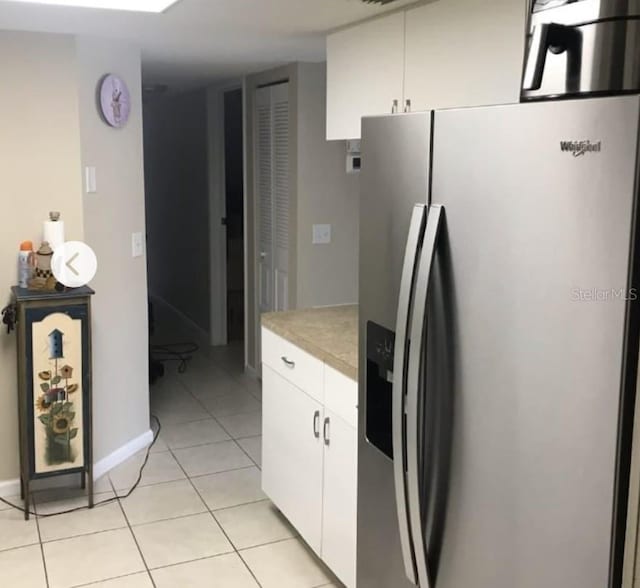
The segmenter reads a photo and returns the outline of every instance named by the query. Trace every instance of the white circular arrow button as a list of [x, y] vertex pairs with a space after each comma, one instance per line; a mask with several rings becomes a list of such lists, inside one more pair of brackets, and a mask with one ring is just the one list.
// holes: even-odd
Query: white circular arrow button
[[83, 286], [89, 283], [94, 277], [97, 271], [97, 258], [93, 250], [83, 242], [71, 241], [57, 247], [52, 258], [52, 271], [57, 281], [70, 288], [75, 288]]

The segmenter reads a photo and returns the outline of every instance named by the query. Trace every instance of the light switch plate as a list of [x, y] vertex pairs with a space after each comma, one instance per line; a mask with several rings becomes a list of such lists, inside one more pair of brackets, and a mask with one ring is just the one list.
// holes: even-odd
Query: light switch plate
[[144, 245], [143, 234], [140, 232], [136, 232], [132, 234], [132, 257], [136, 258], [143, 256], [144, 252]]
[[331, 242], [332, 226], [329, 224], [313, 224], [313, 244], [330, 244]]
[[97, 193], [96, 167], [91, 166], [87, 166], [85, 169], [85, 189], [87, 194]]

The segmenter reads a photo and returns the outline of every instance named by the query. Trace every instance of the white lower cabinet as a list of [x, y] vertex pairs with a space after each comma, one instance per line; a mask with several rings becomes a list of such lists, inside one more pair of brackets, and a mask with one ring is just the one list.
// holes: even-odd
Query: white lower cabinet
[[[348, 588], [355, 588], [356, 580], [357, 501], [357, 383], [309, 355], [303, 363], [287, 358], [287, 370], [283, 370], [276, 353], [263, 353], [263, 434], [262, 489], [293, 525], [308, 544]], [[263, 349], [287, 349], [292, 358], [302, 357], [290, 344], [269, 331], [263, 329]], [[322, 375], [321, 387], [313, 386], [313, 396], [296, 385], [310, 380], [301, 370]]]
[[321, 433], [323, 407], [267, 366], [263, 365], [263, 440], [262, 485], [264, 491], [317, 553], [321, 554], [322, 536], [323, 455], [324, 449]]
[[357, 492], [357, 431], [331, 411], [325, 410], [324, 429], [327, 435], [324, 454], [324, 474], [322, 540], [322, 558], [346, 586], [355, 587], [356, 581]]

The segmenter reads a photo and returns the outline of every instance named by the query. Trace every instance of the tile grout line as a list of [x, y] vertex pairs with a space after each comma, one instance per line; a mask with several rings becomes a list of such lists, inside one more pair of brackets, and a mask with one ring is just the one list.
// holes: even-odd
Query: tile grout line
[[[197, 399], [188, 387], [184, 386], [187, 391], [202, 407], [220, 427], [229, 437], [230, 440], [234, 442], [236, 446], [240, 449], [258, 469], [262, 472], [262, 467], [258, 465], [254, 459], [250, 456], [238, 442], [238, 441], [218, 419], [214, 414], [210, 412], [205, 405]], [[262, 437], [262, 431], [260, 431], [260, 435], [250, 435], [247, 437], [239, 437], [239, 439], [249, 439], [252, 437]], [[262, 400], [260, 400], [260, 411], [254, 411], [250, 413], [237, 413], [240, 414], [253, 414], [253, 412], [260, 412], [262, 415]], [[234, 415], [226, 415], [229, 416], [236, 416]]]
[[[46, 559], [44, 551], [44, 545], [41, 534], [39, 517], [36, 515], [35, 519], [38, 536], [38, 538], [42, 560], [45, 577], [45, 581], [47, 588], [51, 587], [50, 586], [47, 567], [46, 563]], [[34, 512], [38, 512], [37, 504], [33, 500]]]
[[[225, 432], [229, 437], [235, 441], [235, 438], [213, 413], [207, 408], [201, 400], [197, 397], [186, 383], [182, 382], [181, 383], [182, 386], [187, 392], [203, 409]], [[239, 414], [251, 414], [255, 412], [259, 412], [262, 413], [262, 401], [255, 398], [251, 393], [247, 391], [255, 400], [259, 402], [261, 406], [259, 411], [251, 411], [247, 413], [236, 413]], [[237, 416], [235, 415], [224, 415], [227, 416]]]
[[156, 588], [155, 580], [154, 580], [141, 548], [122, 504], [122, 500], [119, 496], [111, 479], [109, 477], [109, 481], [116, 496], [116, 501], [119, 506], [125, 520], [128, 529], [135, 543], [144, 566], [148, 576], [151, 582], [153, 587]]
[[118, 576], [104, 580], [100, 580], [96, 582], [91, 582], [87, 584], [81, 584], [75, 585], [71, 588], [88, 588], [97, 584], [114, 580], [118, 580], [135, 576], [140, 574], [144, 574], [144, 571], [138, 571], [140, 572], [135, 572]]
[[[217, 417], [210, 412], [207, 408], [193, 393], [186, 383], [183, 383], [183, 388], [196, 400], [211, 417], [230, 438], [240, 450], [241, 450], [260, 472], [262, 472], [262, 467], [256, 463], [256, 462], [242, 446], [238, 443], [238, 439], [235, 438]], [[241, 439], [256, 437], [256, 435], [238, 438]], [[260, 412], [262, 415], [262, 399], [259, 400], [261, 407]], [[176, 457], [172, 452], [173, 457], [178, 461]], [[259, 436], [262, 437], [262, 429]], [[253, 414], [251, 413], [239, 413], [242, 414]], [[188, 475], [185, 470], [185, 474], [189, 477]]]
[[45, 545], [67, 541], [79, 538], [88, 537], [105, 533], [127, 529], [126, 523], [124, 526], [113, 528], [106, 529], [84, 533], [79, 534], [46, 541], [43, 541], [42, 544]]
[[235, 545], [221, 524], [216, 518], [214, 513], [210, 508], [189, 476], [172, 452], [171, 452], [174, 458], [187, 477], [188, 480], [194, 490], [207, 509], [208, 512], [231, 546], [234, 551], [233, 551], [241, 560], [257, 584], [259, 588], [262, 588], [262, 586], [253, 572], [240, 555]]

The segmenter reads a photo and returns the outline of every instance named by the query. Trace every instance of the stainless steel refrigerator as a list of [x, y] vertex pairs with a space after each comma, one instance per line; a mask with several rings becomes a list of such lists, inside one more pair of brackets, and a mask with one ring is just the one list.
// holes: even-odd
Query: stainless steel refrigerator
[[627, 504], [630, 452], [638, 358], [638, 242], [637, 227], [640, 99], [639, 95], [561, 100], [368, 118], [363, 119], [360, 238], [360, 399], [358, 499], [358, 588], [600, 588], [620, 586]]

